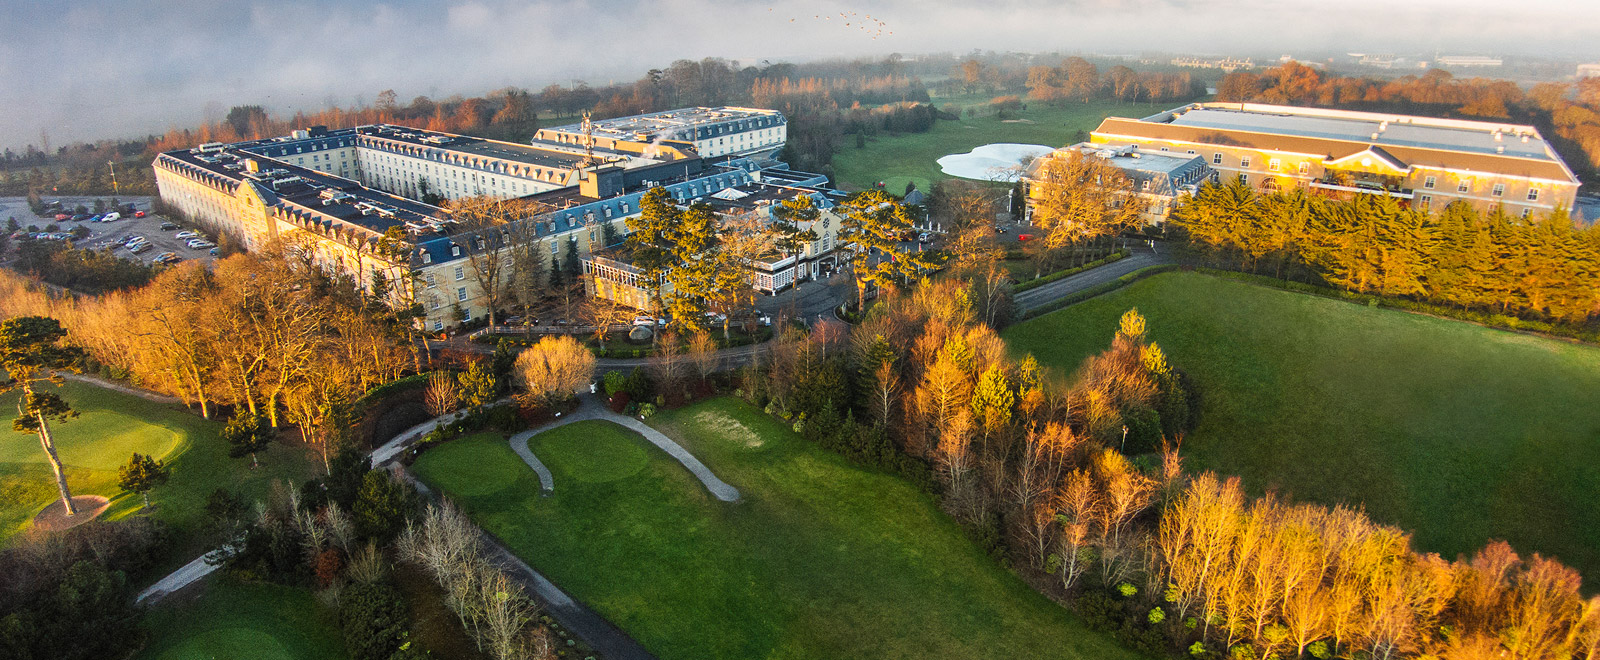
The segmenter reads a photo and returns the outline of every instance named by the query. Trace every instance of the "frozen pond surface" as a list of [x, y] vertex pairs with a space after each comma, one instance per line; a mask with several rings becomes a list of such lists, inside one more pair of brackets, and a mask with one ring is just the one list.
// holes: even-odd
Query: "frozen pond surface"
[[1003, 143], [992, 143], [978, 147], [967, 153], [949, 155], [939, 158], [937, 162], [945, 174], [968, 179], [995, 181], [1015, 181], [1017, 167], [1025, 157], [1037, 157], [1054, 151], [1052, 147], [1033, 144]]

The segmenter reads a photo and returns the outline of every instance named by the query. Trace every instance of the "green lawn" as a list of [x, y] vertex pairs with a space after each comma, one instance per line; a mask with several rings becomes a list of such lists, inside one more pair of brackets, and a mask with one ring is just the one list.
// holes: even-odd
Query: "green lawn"
[[335, 660], [347, 658], [340, 634], [329, 613], [306, 590], [265, 583], [242, 583], [230, 577], [218, 575], [207, 579], [200, 594], [184, 594], [151, 608], [142, 626], [151, 634], [148, 645], [136, 656], [137, 660], [209, 660], [231, 658], [258, 660]]
[[[891, 136], [886, 134], [867, 141], [864, 148], [856, 148], [853, 136], [847, 136], [833, 160], [835, 183], [847, 190], [867, 189], [879, 181], [885, 181], [887, 190], [896, 194], [902, 193], [908, 181], [914, 181], [920, 190], [929, 191], [933, 181], [947, 178], [936, 163], [938, 158], [955, 153], [964, 153], [978, 146], [1000, 142], [1035, 144], [1057, 147], [1070, 144], [1078, 131], [1093, 131], [1106, 116], [1146, 116], [1162, 109], [1140, 104], [1117, 104], [1109, 102], [1072, 103], [1056, 106], [1029, 102], [1026, 110], [1016, 113], [1015, 121], [1007, 121], [991, 115], [968, 118], [963, 111], [960, 121], [940, 120], [929, 132]], [[959, 107], [982, 106], [990, 97], [936, 97], [933, 104], [942, 107], [949, 103]]]
[[[722, 398], [657, 415], [650, 422], [676, 438], [744, 496], [739, 503], [717, 502], [683, 467], [630, 431], [603, 421], [580, 422], [535, 436], [530, 445], [554, 473], [554, 495], [540, 499], [537, 479], [497, 435], [481, 435], [448, 443], [421, 456], [414, 469], [424, 480], [450, 494], [519, 555], [628, 632], [662, 659], [831, 658], [1085, 658], [1119, 660], [1135, 657], [1108, 639], [1087, 630], [1066, 612], [993, 563], [926, 497], [896, 477], [865, 471], [808, 444], [779, 423], [738, 400]], [[504, 479], [510, 465], [518, 477]]]
[[[117, 486], [117, 469], [126, 463], [133, 452], [152, 454], [167, 461], [172, 471], [168, 483], [152, 491], [153, 516], [173, 524], [179, 536], [172, 560], [175, 568], [202, 550], [198, 533], [203, 526], [205, 498], [215, 489], [223, 486], [251, 498], [263, 497], [272, 479], [304, 481], [315, 469], [302, 452], [278, 445], [260, 455], [262, 467], [250, 471], [248, 459], [229, 459], [227, 445], [216, 436], [222, 424], [197, 417], [174, 405], [161, 404], [84, 383], [69, 381], [57, 392], [81, 413], [78, 418], [51, 426], [59, 454], [68, 468], [68, 481], [75, 494], [100, 494], [114, 499], [104, 518], [115, 519], [138, 512], [143, 500]], [[11, 536], [30, 527], [33, 516], [59, 497], [54, 480], [36, 435], [11, 432], [17, 393], [0, 396], [0, 546]]]
[[1417, 547], [1451, 557], [1474, 550], [1490, 539], [1506, 539], [1520, 551], [1552, 554], [1595, 579], [1600, 571], [1600, 423], [1600, 349], [1483, 328], [1474, 325], [1265, 288], [1194, 273], [1160, 275], [1007, 330], [1012, 349], [1029, 352], [1065, 373], [1108, 345], [1120, 314], [1134, 306], [1147, 316], [1151, 335], [1166, 351], [1171, 362], [1192, 374], [1205, 398], [1200, 427], [1183, 443], [1188, 468], [1241, 476], [1253, 492], [1272, 490], [1299, 500], [1362, 505], [1376, 519], [1414, 532]]

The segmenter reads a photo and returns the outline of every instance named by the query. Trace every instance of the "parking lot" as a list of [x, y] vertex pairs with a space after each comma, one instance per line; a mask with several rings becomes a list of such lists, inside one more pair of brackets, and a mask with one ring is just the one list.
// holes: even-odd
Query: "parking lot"
[[[150, 263], [161, 254], [171, 252], [184, 260], [213, 261], [208, 248], [196, 249], [188, 247], [186, 239], [177, 239], [174, 235], [189, 227], [167, 230], [159, 228], [170, 219], [148, 214], [151, 197], [124, 196], [117, 199], [122, 204], [133, 204], [136, 210], [148, 212], [145, 218], [134, 218], [124, 212], [121, 219], [111, 222], [60, 222], [34, 215], [23, 197], [0, 197], [0, 218], [14, 218], [24, 227], [36, 224], [42, 231], [48, 224], [57, 224], [62, 232], [69, 232], [82, 225], [92, 232], [88, 238], [74, 242], [75, 246], [84, 249], [98, 249], [119, 243], [129, 236], [143, 236], [152, 247], [139, 254], [134, 254], [121, 247], [115, 247], [112, 252], [115, 256]], [[63, 197], [45, 196], [46, 202], [59, 199], [69, 214], [74, 207], [81, 205], [92, 210], [95, 197]], [[213, 242], [215, 237], [202, 233], [202, 237]], [[110, 196], [100, 197], [109, 207]]]

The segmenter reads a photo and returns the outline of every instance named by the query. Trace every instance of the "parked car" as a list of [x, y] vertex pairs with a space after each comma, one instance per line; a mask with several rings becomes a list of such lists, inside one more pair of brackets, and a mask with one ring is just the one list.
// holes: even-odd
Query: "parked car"
[[97, 222], [101, 221], [105, 214], [95, 214], [84, 219], [83, 222]]
[[927, 232], [924, 232], [918, 235], [918, 241], [924, 243], [931, 241], [931, 234]]
[[162, 264], [170, 263], [180, 260], [176, 253], [172, 252], [164, 252], [154, 258], [152, 262]]
[[649, 316], [638, 316], [633, 320], [632, 325], [637, 326], [643, 326], [647, 327], [655, 325], [655, 319]]
[[90, 219], [92, 216], [88, 214], [76, 214], [70, 217], [70, 221], [82, 221]]
[[197, 238], [201, 236], [199, 232], [192, 230], [184, 230], [175, 234], [174, 237], [178, 239], [186, 239]]
[[1018, 242], [1024, 242], [1029, 241], [1034, 239], [1034, 234], [1018, 234]]
[[54, 220], [59, 221], [68, 221], [72, 219], [71, 215], [64, 213], [58, 213], [54, 215]]
[[99, 221], [104, 222], [113, 222], [121, 219], [121, 214], [117, 212], [110, 212], [102, 215]]
[[209, 256], [216, 256], [219, 254], [219, 250], [217, 248], [213, 248], [208, 251]]
[[133, 211], [133, 218], [142, 218], [146, 217], [147, 213], [141, 210]]
[[159, 229], [163, 231], [167, 231], [176, 230], [180, 228], [180, 226], [174, 223], [170, 222], [165, 222], [161, 224]]
[[148, 243], [140, 243], [129, 248], [130, 252], [137, 254], [145, 252], [151, 249], [153, 247]]
[[186, 243], [192, 249], [207, 249], [216, 247], [216, 244], [210, 242], [203, 239], [192, 239]]
[[139, 243], [146, 242], [145, 237], [133, 235], [128, 235], [119, 240], [120, 243], [127, 245], [134, 243]]

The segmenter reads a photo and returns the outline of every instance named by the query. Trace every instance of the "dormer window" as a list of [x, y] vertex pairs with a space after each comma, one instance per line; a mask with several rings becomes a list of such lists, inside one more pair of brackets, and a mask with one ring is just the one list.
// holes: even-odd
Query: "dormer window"
[[461, 256], [461, 247], [457, 244], [452, 244], [451, 251], [452, 256]]
[[422, 263], [426, 264], [431, 263], [431, 253], [425, 251], [421, 251], [421, 257]]

